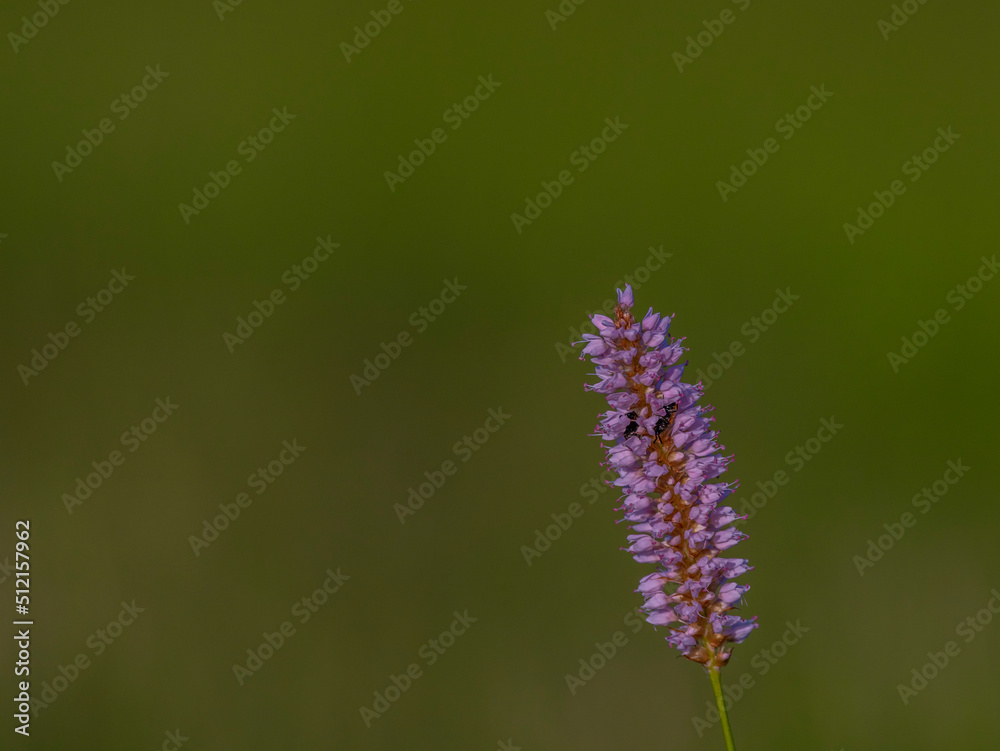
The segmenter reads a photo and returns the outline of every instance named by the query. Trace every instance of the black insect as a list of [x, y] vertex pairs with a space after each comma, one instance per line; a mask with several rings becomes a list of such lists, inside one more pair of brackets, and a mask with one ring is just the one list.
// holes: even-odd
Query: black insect
[[637, 419], [638, 415], [635, 411], [629, 411], [626, 416], [630, 418], [630, 421], [626, 428], [623, 436], [626, 440], [637, 433], [638, 427]]
[[672, 403], [666, 406], [664, 415], [659, 418], [654, 427], [654, 432], [658, 439], [660, 439], [662, 433], [668, 429], [675, 414], [677, 409], [677, 403]]

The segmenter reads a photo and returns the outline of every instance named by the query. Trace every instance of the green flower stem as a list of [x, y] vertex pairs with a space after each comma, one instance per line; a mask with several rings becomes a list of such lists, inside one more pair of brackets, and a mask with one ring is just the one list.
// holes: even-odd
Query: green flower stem
[[726, 743], [727, 751], [735, 751], [734, 743], [727, 713], [725, 706], [720, 677], [720, 670], [714, 667], [709, 669], [709, 674], [716, 700], [721, 723]]

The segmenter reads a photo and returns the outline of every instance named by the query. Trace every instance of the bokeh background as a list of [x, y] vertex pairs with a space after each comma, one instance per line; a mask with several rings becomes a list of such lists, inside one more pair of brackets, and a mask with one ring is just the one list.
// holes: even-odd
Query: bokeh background
[[[693, 378], [738, 340], [746, 349], [708, 387], [742, 502], [781, 469], [791, 478], [744, 526], [751, 537], [737, 549], [754, 563], [746, 609], [762, 626], [735, 654], [723, 680], [753, 680], [730, 713], [741, 750], [994, 748], [1000, 625], [984, 624], [967, 643], [955, 629], [987, 606], [1000, 581], [995, 480], [998, 281], [985, 281], [958, 311], [949, 298], [995, 254], [997, 7], [974, 2], [904, 4], [915, 13], [892, 31], [890, 2], [796, 3], [436, 3], [402, 0], [390, 23], [348, 62], [342, 48], [386, 3], [66, 3], [50, 19], [39, 3], [17, 0], [0, 9], [0, 32], [21, 35], [25, 17], [47, 18], [34, 36], [0, 48], [3, 113], [0, 249], [3, 328], [0, 560], [14, 561], [14, 520], [31, 519], [32, 693], [83, 653], [90, 664], [32, 719], [30, 740], [14, 734], [9, 699], [3, 748], [166, 749], [179, 730], [185, 749], [721, 749], [719, 726], [699, 730], [712, 691], [701, 669], [674, 654], [655, 629], [626, 624], [642, 568], [625, 555], [612, 492], [584, 493], [601, 474], [599, 441], [589, 435], [603, 402], [582, 388], [589, 369], [564, 347], [628, 274], [636, 279], [637, 306], [676, 314], [674, 333], [686, 336]], [[62, 496], [116, 448], [126, 462], [69, 514]], [[853, 244], [843, 228], [896, 179], [907, 191]], [[724, 202], [717, 183], [772, 136], [781, 148]], [[178, 208], [231, 159], [243, 170], [190, 222]], [[233, 352], [222, 338], [276, 288], [287, 300]], [[52, 165], [106, 116], [116, 128], [61, 181]], [[532, 223], [517, 228], [510, 217], [564, 169], [575, 179]], [[246, 490], [254, 502], [197, 556], [189, 539]], [[390, 190], [385, 174], [438, 127], [448, 136], [411, 176]], [[910, 500], [958, 459], [972, 469], [925, 515]], [[396, 506], [449, 458], [458, 471], [402, 524]], [[951, 318], [910, 360], [894, 369], [887, 357], [942, 307]], [[961, 652], [905, 704], [898, 688], [951, 640]], [[179, 408], [131, 454], [119, 438], [169, 396]], [[575, 502], [585, 511], [529, 567], [523, 548]], [[908, 510], [917, 523], [862, 575], [856, 559]], [[383, 715], [367, 723], [360, 712], [415, 662], [422, 673]], [[287, 620], [296, 631], [250, 678], [233, 669]], [[293, 439], [306, 449], [260, 496], [247, 483]], [[71, 320], [82, 330], [37, 376], [18, 370]], [[337, 568], [350, 579], [304, 624], [292, 611]], [[349, 380], [403, 331], [413, 340], [368, 387]], [[313, 251], [318, 236], [340, 245], [294, 292], [281, 278]], [[915, 183], [903, 169], [949, 126], [959, 137]], [[123, 268], [135, 279], [89, 322], [76, 311]], [[296, 117], [249, 163], [239, 145], [269, 124], [274, 107]], [[122, 121], [111, 107], [157, 66], [169, 75]], [[775, 127], [822, 86], [833, 95], [787, 141]], [[675, 56], [725, 10], [733, 22], [681, 71]], [[628, 126], [582, 173], [572, 154], [601, 135], [607, 117]], [[844, 427], [797, 471], [787, 458], [830, 418]], [[511, 416], [466, 462], [453, 448], [484, 424], [492, 408]], [[628, 642], [581, 687], [566, 683], [619, 630]], [[475, 91], [480, 75], [500, 84], [455, 131], [444, 117]], [[455, 610], [477, 621], [430, 665], [425, 646], [452, 625]], [[421, 331], [411, 318], [438, 298], [447, 279], [468, 287]], [[98, 654], [98, 634], [132, 601], [145, 610]], [[758, 336], [749, 334], [779, 289], [799, 297]], [[4, 694], [15, 694], [11, 638], [1, 650]], [[809, 630], [771, 661], [789, 621]], [[13, 573], [0, 571], [3, 613], [13, 615]]]

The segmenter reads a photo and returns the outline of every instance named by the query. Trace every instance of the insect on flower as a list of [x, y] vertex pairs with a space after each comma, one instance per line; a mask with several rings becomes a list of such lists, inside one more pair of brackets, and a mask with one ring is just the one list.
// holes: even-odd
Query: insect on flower
[[670, 425], [673, 417], [676, 413], [677, 406], [676, 403], [670, 403], [665, 409], [665, 414], [659, 418], [654, 427], [654, 433], [656, 437], [656, 440], [661, 440], [663, 434]]
[[634, 411], [629, 411], [626, 416], [630, 418], [630, 421], [625, 430], [624, 435], [626, 439], [630, 437], [636, 433], [638, 429], [638, 422], [637, 424], [638, 414]]

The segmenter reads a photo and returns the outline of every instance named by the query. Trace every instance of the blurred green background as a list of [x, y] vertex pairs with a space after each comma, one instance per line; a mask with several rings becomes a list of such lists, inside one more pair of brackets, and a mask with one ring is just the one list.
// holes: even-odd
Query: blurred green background
[[[0, 10], [0, 31], [17, 35], [35, 13], [45, 25], [0, 50], [4, 114], [0, 222], [4, 330], [1, 556], [14, 563], [14, 520], [31, 519], [33, 694], [82, 653], [91, 661], [33, 720], [28, 741], [5, 719], [3, 748], [157, 749], [179, 730], [186, 749], [539, 749], [722, 749], [719, 727], [702, 728], [710, 682], [646, 624], [636, 633], [625, 620], [644, 572], [625, 552], [612, 492], [590, 493], [602, 454], [590, 432], [603, 401], [581, 389], [590, 369], [562, 348], [626, 275], [635, 275], [637, 306], [677, 314], [674, 333], [688, 337], [690, 369], [718, 375], [707, 391], [744, 500], [782, 469], [791, 478], [744, 526], [751, 538], [736, 549], [754, 564], [746, 609], [762, 625], [735, 654], [723, 681], [753, 681], [730, 713], [740, 750], [994, 748], [1000, 626], [987, 624], [967, 643], [955, 629], [986, 606], [1000, 582], [996, 541], [996, 329], [1000, 281], [987, 281], [956, 310], [956, 291], [995, 251], [997, 7], [973, 2], [906, 4], [915, 14], [893, 31], [891, 3], [508, 3], [357, 3], [66, 3], [50, 19], [41, 5], [18, 0]], [[222, 337], [277, 288], [286, 300], [232, 353]], [[125, 462], [70, 514], [62, 497], [116, 449]], [[910, 500], [958, 458], [971, 469], [926, 515]], [[866, 232], [850, 241], [844, 227], [897, 179], [907, 188]], [[908, 363], [893, 368], [887, 357], [942, 307], [950, 318]], [[510, 216], [567, 169], [574, 180], [532, 223], [516, 227]], [[449, 459], [458, 470], [403, 524], [395, 507]], [[951, 639], [961, 652], [905, 704], [898, 689]], [[242, 684], [232, 670], [286, 621], [296, 632]], [[529, 567], [522, 549], [575, 502], [584, 512]], [[196, 556], [190, 539], [244, 491], [253, 502]], [[233, 159], [241, 171], [189, 222], [178, 209]], [[779, 147], [725, 202], [717, 185], [771, 137]], [[908, 510], [917, 522], [861, 576], [857, 558]], [[179, 407], [133, 453], [120, 437], [168, 397]], [[390, 188], [384, 175], [439, 127], [444, 137], [411, 176]], [[105, 117], [115, 126], [70, 174], [52, 167]], [[260, 496], [247, 481], [296, 439], [305, 449]], [[411, 342], [368, 387], [350, 381], [402, 331]], [[903, 169], [948, 127], [960, 137], [915, 182]], [[339, 569], [350, 578], [303, 624], [293, 608]], [[19, 371], [70, 321], [81, 330], [36, 376]], [[566, 683], [619, 630], [628, 642], [580, 688]], [[378, 719], [361, 715], [413, 663], [421, 673]], [[455, 610], [477, 620], [430, 664], [428, 642], [452, 625]], [[786, 139], [777, 123], [808, 103], [812, 86], [832, 93], [822, 105]], [[78, 313], [122, 268], [135, 278], [99, 313]], [[341, 245], [303, 281], [287, 282], [320, 237]], [[845, 426], [804, 465], [793, 459], [827, 417]], [[120, 97], [148, 79], [147, 66], [168, 73], [122, 121]], [[392, 21], [347, 61], [342, 48], [374, 14]], [[627, 126], [592, 163], [576, 152], [606, 131], [605, 117]], [[492, 408], [511, 417], [473, 453], [459, 443], [484, 425]], [[274, 107], [295, 116], [262, 150], [243, 144], [271, 122]], [[108, 645], [97, 637], [131, 600], [145, 610]], [[754, 323], [784, 289], [799, 298], [761, 334]], [[450, 108], [483, 89], [478, 77], [500, 84], [463, 120]], [[768, 658], [790, 622], [809, 629], [779, 660]], [[680, 71], [677, 56], [714, 29], [722, 32]], [[14, 696], [13, 651], [5, 638], [2, 686]], [[3, 613], [13, 613], [13, 573], [0, 571]], [[736, 340], [745, 347], [726, 369], [707, 370]], [[434, 303], [448, 280], [467, 287], [453, 303]]]

